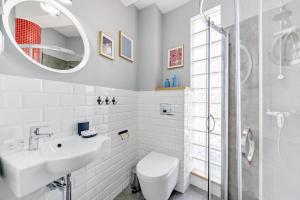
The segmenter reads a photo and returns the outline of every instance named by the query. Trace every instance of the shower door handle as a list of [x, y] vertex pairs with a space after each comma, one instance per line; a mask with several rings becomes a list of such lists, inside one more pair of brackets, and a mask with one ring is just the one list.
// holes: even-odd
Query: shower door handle
[[246, 159], [251, 166], [251, 162], [252, 164], [255, 148], [255, 144], [254, 135], [251, 129], [252, 128], [247, 128], [243, 130], [242, 135], [241, 141], [242, 149], [242, 154]]
[[211, 118], [213, 123], [213, 125], [211, 129], [209, 131], [209, 133], [212, 133], [214, 131], [216, 123], [215, 124], [215, 119], [213, 115], [211, 113], [208, 118], [207, 116], [207, 128], [208, 126], [210, 128], [210, 124], [208, 124], [210, 121], [209, 119]]

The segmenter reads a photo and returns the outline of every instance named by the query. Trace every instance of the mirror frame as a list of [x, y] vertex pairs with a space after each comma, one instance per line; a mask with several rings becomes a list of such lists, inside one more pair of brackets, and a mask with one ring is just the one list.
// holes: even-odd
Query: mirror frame
[[[90, 56], [90, 46], [88, 38], [84, 29], [80, 23], [76, 18], [70, 11], [60, 4], [54, 0], [9, 0], [5, 3], [4, 8], [4, 14], [2, 17], [4, 28], [10, 40], [13, 44], [23, 56], [24, 56], [30, 61], [40, 67], [46, 70], [53, 72], [64, 74], [76, 72], [82, 69], [87, 63]], [[69, 18], [73, 23], [79, 32], [83, 41], [84, 49], [84, 55], [82, 60], [79, 65], [71, 69], [65, 70], [60, 70], [51, 68], [46, 66], [39, 63], [34, 60], [24, 52], [16, 42], [14, 37], [10, 29], [9, 21], [9, 17], [11, 12], [14, 7], [20, 3], [27, 2], [27, 1], [34, 2], [44, 2], [52, 6], [53, 6], [59, 10]]]

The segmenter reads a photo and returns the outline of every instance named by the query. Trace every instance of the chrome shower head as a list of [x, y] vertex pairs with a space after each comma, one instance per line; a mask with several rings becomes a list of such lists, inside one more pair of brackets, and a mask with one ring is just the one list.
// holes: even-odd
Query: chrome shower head
[[299, 64], [300, 64], [300, 34], [298, 29], [290, 29], [290, 32], [286, 29], [276, 34], [275, 38], [272, 45], [270, 53], [271, 58], [274, 62], [275, 63], [281, 66], [293, 66]]
[[282, 3], [279, 7], [281, 11], [273, 16], [273, 21], [280, 23], [280, 31], [274, 34], [274, 40], [270, 50], [270, 54], [272, 61], [280, 66], [280, 73], [277, 79], [283, 79], [282, 71], [281, 66], [291, 66], [295, 65], [300, 64], [300, 31], [297, 26], [293, 26], [290, 19], [293, 13], [286, 5]]

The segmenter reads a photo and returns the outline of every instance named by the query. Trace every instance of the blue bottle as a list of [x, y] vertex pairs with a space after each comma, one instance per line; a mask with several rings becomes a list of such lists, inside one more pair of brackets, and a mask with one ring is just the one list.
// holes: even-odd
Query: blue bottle
[[170, 86], [170, 82], [168, 78], [164, 81], [164, 88], [169, 88]]
[[179, 80], [176, 76], [175, 73], [173, 77], [172, 87], [176, 87], [174, 88], [179, 87]]

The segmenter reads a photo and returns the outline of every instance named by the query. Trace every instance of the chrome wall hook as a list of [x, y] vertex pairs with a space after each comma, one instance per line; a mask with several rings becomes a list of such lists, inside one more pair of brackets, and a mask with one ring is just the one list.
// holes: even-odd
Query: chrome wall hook
[[110, 102], [109, 97], [106, 97], [105, 101], [106, 105], [110, 105], [111, 101]]
[[102, 102], [100, 95], [97, 100], [98, 105], [102, 105], [104, 102], [103, 100]]
[[118, 102], [119, 101], [115, 99], [117, 98], [113, 97], [112, 101], [113, 105], [116, 105]]

